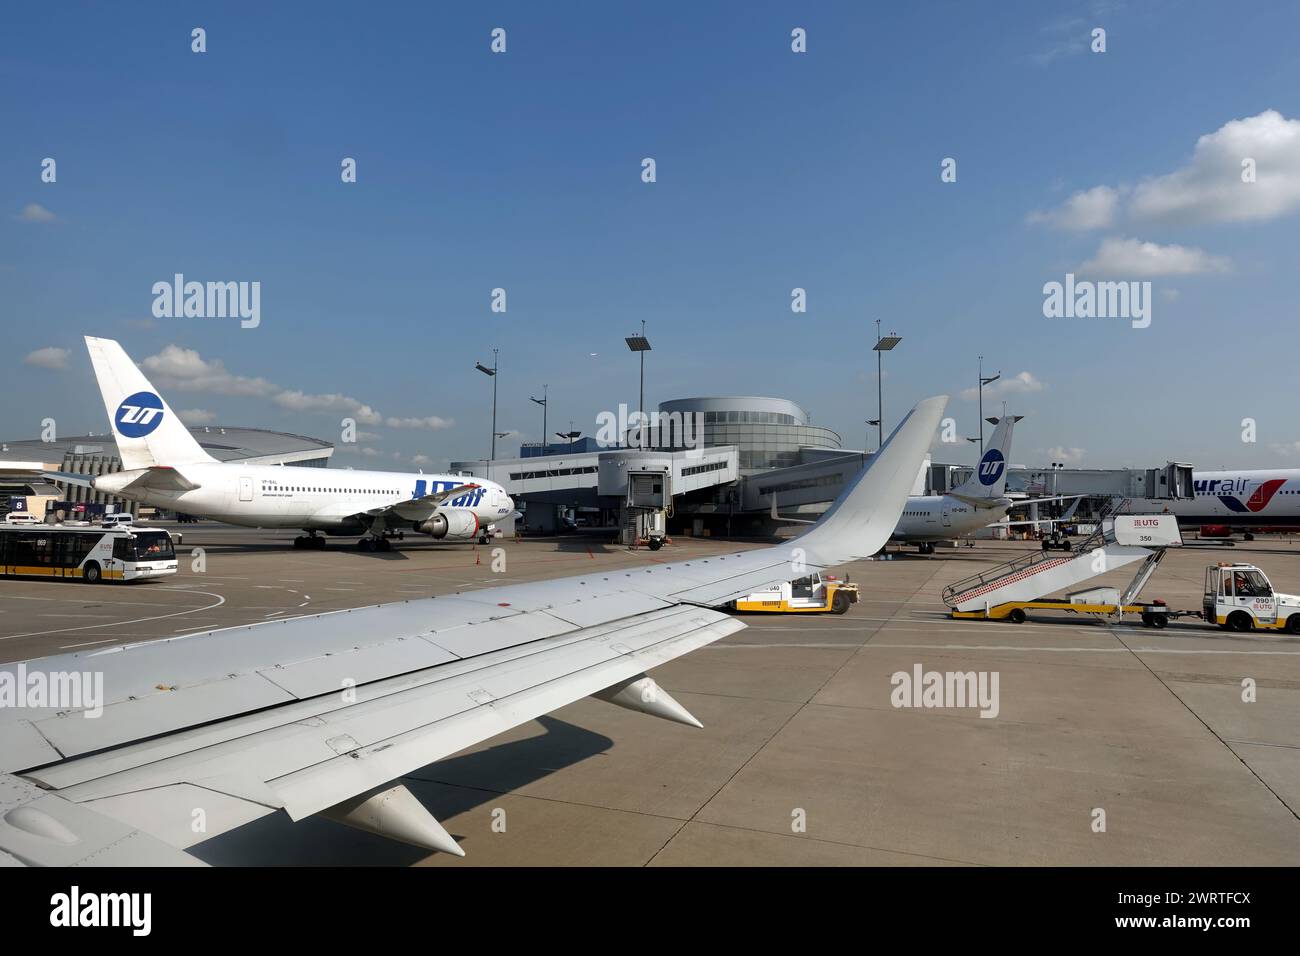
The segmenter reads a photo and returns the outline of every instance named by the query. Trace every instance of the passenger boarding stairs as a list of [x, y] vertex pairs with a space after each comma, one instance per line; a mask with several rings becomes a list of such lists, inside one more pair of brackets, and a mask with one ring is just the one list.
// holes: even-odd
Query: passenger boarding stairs
[[[988, 611], [1006, 603], [1033, 601], [1073, 587], [1087, 580], [1145, 558], [1148, 562], [1124, 590], [1123, 603], [1132, 600], [1154, 571], [1166, 545], [1182, 543], [1173, 524], [1175, 540], [1149, 533], [1137, 522], [1149, 520], [1149, 516], [1116, 516], [1126, 503], [1121, 501], [1104, 515], [1093, 534], [1066, 553], [1045, 551], [1035, 552], [956, 582], [943, 590], [941, 598], [950, 609], [960, 612]], [[1157, 523], [1170, 525], [1156, 516]]]

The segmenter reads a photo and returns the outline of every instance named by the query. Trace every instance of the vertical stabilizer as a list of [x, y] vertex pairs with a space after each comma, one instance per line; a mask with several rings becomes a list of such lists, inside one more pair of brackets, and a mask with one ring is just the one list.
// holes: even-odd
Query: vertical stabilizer
[[117, 341], [87, 336], [85, 340], [125, 471], [158, 466], [174, 466], [215, 461], [202, 448]]
[[962, 484], [951, 491], [952, 495], [966, 499], [995, 501], [1004, 497], [1013, 430], [1019, 417], [1005, 414], [998, 423], [972, 475]]

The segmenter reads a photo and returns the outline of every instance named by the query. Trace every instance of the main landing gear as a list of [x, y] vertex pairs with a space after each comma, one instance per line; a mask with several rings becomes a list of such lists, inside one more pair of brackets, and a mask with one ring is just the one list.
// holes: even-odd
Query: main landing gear
[[923, 555], [935, 553], [935, 544], [932, 542], [923, 542], [918, 545], [918, 552]]
[[385, 552], [392, 550], [390, 542], [387, 538], [379, 538], [368, 536], [358, 540], [357, 545], [358, 549], [367, 552], [374, 552], [378, 551]]
[[326, 546], [326, 538], [311, 531], [308, 535], [298, 537], [294, 539], [294, 549], [308, 549], [323, 550]]

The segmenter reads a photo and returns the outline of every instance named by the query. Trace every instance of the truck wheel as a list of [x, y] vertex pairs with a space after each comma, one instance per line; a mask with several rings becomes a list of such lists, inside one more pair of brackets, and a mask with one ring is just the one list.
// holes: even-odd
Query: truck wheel
[[1019, 608], [1013, 608], [1007, 616], [1007, 620], [1012, 623], [1017, 624], [1025, 623], [1026, 615], [1023, 609]]
[[655, 537], [649, 538], [648, 546], [652, 552], [660, 550], [663, 544], [662, 539]]
[[1168, 621], [1168, 618], [1166, 614], [1151, 614], [1151, 626], [1157, 629], [1161, 629], [1165, 627]]
[[848, 595], [837, 591], [833, 598], [832, 609], [833, 613], [838, 614], [843, 614], [847, 612], [851, 603]]
[[97, 562], [91, 561], [86, 564], [83, 573], [83, 577], [86, 582], [94, 584], [101, 583], [103, 579], [100, 566]]
[[1228, 616], [1227, 623], [1228, 630], [1239, 632], [1250, 632], [1253, 628], [1253, 621], [1249, 614], [1242, 611], [1236, 611]]
[[1153, 627], [1152, 615], [1143, 611], [1140, 617], [1142, 625], [1146, 627]]
[[1289, 633], [1296, 634], [1300, 634], [1300, 614], [1294, 614], [1287, 619], [1287, 629]]

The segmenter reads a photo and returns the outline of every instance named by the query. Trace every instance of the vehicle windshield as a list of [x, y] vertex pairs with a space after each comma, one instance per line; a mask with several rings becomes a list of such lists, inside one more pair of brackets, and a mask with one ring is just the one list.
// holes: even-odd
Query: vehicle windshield
[[1271, 587], [1261, 572], [1253, 570], [1247, 571], [1236, 571], [1233, 575], [1234, 590], [1237, 596], [1252, 597], [1266, 597], [1272, 594]]
[[136, 560], [141, 561], [167, 560], [176, 557], [171, 537], [166, 531], [146, 531], [137, 533], [133, 536]]

